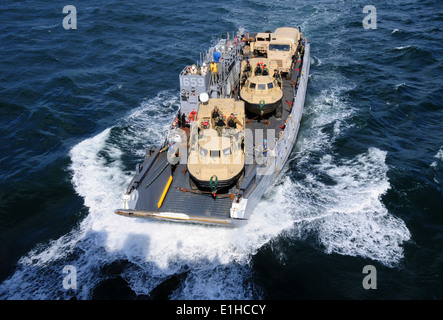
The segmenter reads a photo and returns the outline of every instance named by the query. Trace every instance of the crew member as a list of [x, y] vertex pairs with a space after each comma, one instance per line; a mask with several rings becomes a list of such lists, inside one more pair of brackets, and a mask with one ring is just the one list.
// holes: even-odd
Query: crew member
[[226, 125], [223, 118], [223, 115], [220, 113], [218, 118], [216, 120], [216, 130], [218, 134], [218, 136], [222, 136], [222, 133], [223, 129]]
[[307, 43], [307, 39], [305, 37], [302, 41], [302, 44], [300, 53], [303, 54], [304, 52], [305, 47]]
[[269, 72], [265, 63], [263, 67], [262, 75], [265, 76], [269, 75]]
[[246, 73], [243, 73], [241, 80], [241, 86], [242, 88], [245, 84], [248, 77]]
[[265, 138], [263, 141], [263, 145], [262, 152], [264, 157], [268, 156], [267, 155], [268, 149], [267, 145], [267, 141]]
[[251, 66], [249, 61], [247, 61], [245, 67], [243, 71], [245, 73], [251, 72]]
[[214, 108], [211, 112], [211, 123], [213, 128], [215, 127], [215, 123], [217, 118], [219, 117], [220, 113], [218, 106], [214, 106]]
[[233, 113], [231, 113], [230, 117], [227, 123], [227, 127], [230, 128], [236, 129], [237, 128], [237, 124], [243, 128], [243, 124], [237, 119]]
[[262, 69], [260, 63], [257, 63], [255, 71], [255, 76], [260, 76], [262, 73]]
[[170, 139], [167, 145], [158, 152], [161, 153], [167, 151], [168, 151], [167, 158], [169, 162], [171, 165], [171, 174], [174, 172], [180, 160], [179, 154], [179, 150], [175, 148], [175, 146], [173, 140]]
[[207, 66], [205, 62], [203, 62], [203, 64], [202, 64], [200, 73], [203, 77], [204, 76], [207, 74], [208, 70]]
[[218, 78], [218, 73], [217, 75], [218, 71], [217, 64], [215, 61], [212, 61], [210, 65], [210, 68], [212, 80], [214, 83], [217, 82]]
[[273, 76], [276, 80], [279, 86], [281, 87], [281, 76], [277, 69], [274, 69], [274, 73]]
[[192, 65], [190, 73], [193, 75], [197, 75], [198, 73], [198, 71], [196, 65], [194, 65], [196, 64]]

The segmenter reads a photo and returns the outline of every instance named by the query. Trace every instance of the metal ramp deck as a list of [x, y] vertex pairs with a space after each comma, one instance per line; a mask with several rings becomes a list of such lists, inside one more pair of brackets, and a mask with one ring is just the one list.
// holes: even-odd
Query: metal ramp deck
[[[187, 171], [185, 171], [185, 165], [181, 164], [177, 166], [177, 167], [173, 175], [173, 179], [170, 187], [161, 207], [155, 211], [162, 212], [183, 213], [188, 215], [210, 217], [225, 218], [229, 218], [232, 201], [228, 194], [223, 194], [219, 195], [214, 199], [210, 193], [201, 193], [191, 190], [189, 182], [189, 175]], [[178, 188], [184, 188], [188, 191], [184, 192]]]

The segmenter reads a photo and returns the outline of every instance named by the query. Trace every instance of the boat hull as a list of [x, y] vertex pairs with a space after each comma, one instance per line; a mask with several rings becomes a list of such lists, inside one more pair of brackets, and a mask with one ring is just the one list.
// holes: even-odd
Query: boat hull
[[262, 106], [259, 105], [261, 104], [251, 103], [246, 100], [242, 99], [245, 103], [245, 107], [250, 113], [258, 115], [263, 115], [271, 113], [275, 111], [281, 103], [281, 99], [275, 102], [271, 103], [267, 103]]
[[[229, 179], [223, 180], [218, 180], [216, 189], [219, 190], [228, 189], [233, 186], [240, 177], [243, 172], [243, 170], [242, 170], [235, 176]], [[211, 190], [211, 186], [209, 181], [205, 180], [200, 180], [198, 179], [194, 176], [190, 174], [191, 178], [198, 188], [204, 190]]]
[[143, 218], [151, 220], [161, 221], [165, 222], [202, 224], [210, 226], [213, 226], [233, 228], [239, 227], [245, 224], [248, 220], [244, 219], [220, 218], [212, 217], [206, 217], [199, 215], [191, 215], [179, 213], [167, 212], [153, 212], [137, 210], [130, 210], [120, 209], [115, 211], [117, 215], [134, 218]]

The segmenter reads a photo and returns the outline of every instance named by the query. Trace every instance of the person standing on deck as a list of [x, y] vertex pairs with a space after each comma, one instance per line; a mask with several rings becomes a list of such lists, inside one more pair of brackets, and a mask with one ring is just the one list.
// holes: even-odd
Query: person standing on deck
[[267, 145], [267, 141], [265, 138], [263, 141], [263, 145], [262, 150], [264, 158], [265, 157], [267, 156], [268, 149]]
[[212, 128], [215, 128], [215, 126], [218, 116], [219, 118], [220, 112], [218, 106], [214, 106], [214, 108], [211, 112], [211, 120], [210, 118], [211, 122]]
[[225, 124], [223, 115], [220, 113], [219, 117], [216, 120], [216, 129], [218, 136], [222, 136], [223, 129], [225, 128], [226, 124]]
[[205, 62], [203, 62], [203, 65], [201, 67], [200, 73], [203, 77], [204, 76], [207, 74], [208, 70], [207, 66]]
[[305, 37], [302, 42], [302, 44], [300, 54], [303, 54], [304, 52], [305, 47], [307, 43], [307, 39]]
[[198, 70], [196, 65], [194, 65], [196, 64], [192, 65], [190, 73], [193, 75], [197, 75], [198, 74]]
[[281, 83], [282, 83], [280, 72], [279, 74], [278, 69], [274, 69], [274, 73], [273, 76], [277, 82], [279, 86], [280, 87], [281, 87]]
[[227, 127], [229, 128], [236, 129], [238, 125], [243, 128], [243, 124], [235, 117], [234, 113], [231, 113], [229, 120], [227, 122]]
[[218, 73], [217, 75], [218, 71], [217, 64], [215, 61], [212, 61], [210, 67], [211, 75], [213, 84], [214, 83], [216, 83], [218, 79]]
[[254, 74], [256, 75], [254, 76], [258, 76], [262, 75], [262, 65], [258, 62], [256, 66]]
[[251, 66], [249, 61], [247, 61], [245, 67], [243, 71], [245, 73], [249, 76], [251, 72]]
[[168, 151], [167, 156], [168, 161], [171, 165], [171, 175], [175, 170], [180, 160], [179, 150], [175, 147], [174, 142], [173, 140], [169, 140], [167, 145], [158, 152], [161, 153], [167, 151]]

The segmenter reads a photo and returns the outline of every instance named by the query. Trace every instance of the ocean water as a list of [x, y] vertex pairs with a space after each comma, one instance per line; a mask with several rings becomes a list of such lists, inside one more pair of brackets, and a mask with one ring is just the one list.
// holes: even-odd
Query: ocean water
[[[117, 299], [226, 300], [272, 299], [443, 299], [443, 117], [442, 98], [443, 6], [436, 1], [375, 1], [377, 29], [363, 28], [365, 2], [332, 0], [317, 2], [288, 0], [270, 1], [145, 1], [81, 1], [20, 1], [3, 4], [0, 9], [0, 140], [0, 300]], [[148, 145], [159, 144], [179, 104], [178, 74], [185, 64], [194, 63], [216, 38], [243, 27], [249, 32], [271, 30], [284, 26], [300, 27], [311, 45], [311, 69], [303, 118], [297, 142], [284, 171], [260, 202], [247, 226], [233, 230], [125, 218], [113, 214]], [[63, 6], [70, 4], [77, 8], [77, 30], [63, 29]], [[364, 289], [364, 266], [372, 265], [377, 269], [376, 289]], [[76, 267], [76, 288], [64, 289], [65, 266]]]

